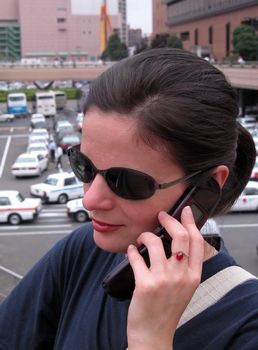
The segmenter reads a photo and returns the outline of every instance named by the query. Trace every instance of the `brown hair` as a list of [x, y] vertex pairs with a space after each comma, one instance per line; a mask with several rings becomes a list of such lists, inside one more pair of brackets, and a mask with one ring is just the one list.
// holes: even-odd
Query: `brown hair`
[[215, 214], [221, 213], [230, 207], [243, 190], [250, 177], [256, 155], [254, 143], [251, 136], [236, 120], [238, 113], [238, 107], [234, 90], [228, 82], [222, 72], [205, 60], [189, 52], [183, 50], [170, 48], [157, 48], [143, 51], [139, 54], [121, 61], [114, 65], [95, 80], [92, 84], [85, 108], [85, 113], [90, 107], [95, 106], [106, 113], [112, 111], [122, 114], [130, 115], [138, 120], [139, 133], [144, 141], [153, 144], [158, 140], [162, 140], [171, 153], [177, 160], [187, 174], [221, 164], [227, 165], [231, 173], [223, 189], [222, 197]]

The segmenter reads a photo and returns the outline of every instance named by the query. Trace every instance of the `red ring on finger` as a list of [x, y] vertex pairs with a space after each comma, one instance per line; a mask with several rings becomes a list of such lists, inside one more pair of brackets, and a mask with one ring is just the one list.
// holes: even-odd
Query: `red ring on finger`
[[173, 254], [172, 254], [176, 259], [178, 261], [182, 261], [184, 257], [188, 258], [187, 254], [183, 253], [185, 252], [179, 251], [175, 253]]

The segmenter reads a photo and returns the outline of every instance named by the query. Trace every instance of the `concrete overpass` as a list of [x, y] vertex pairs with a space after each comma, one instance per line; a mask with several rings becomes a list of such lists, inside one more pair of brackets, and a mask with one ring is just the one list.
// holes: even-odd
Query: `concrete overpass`
[[[111, 66], [108, 64], [106, 65], [90, 65], [71, 67], [64, 66], [52, 67], [54, 66], [46, 67], [42, 66], [34, 67], [0, 67], [0, 81], [42, 81], [65, 80], [93, 80]], [[258, 90], [258, 68], [244, 67], [230, 67], [218, 66], [219, 69], [223, 71], [231, 83], [235, 88], [244, 89]]]

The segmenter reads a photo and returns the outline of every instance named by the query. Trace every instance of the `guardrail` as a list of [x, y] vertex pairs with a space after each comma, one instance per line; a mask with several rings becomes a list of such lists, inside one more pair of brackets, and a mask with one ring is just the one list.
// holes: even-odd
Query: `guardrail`
[[32, 62], [6, 62], [0, 61], [0, 68], [17, 68], [21, 67], [22, 68], [56, 68], [72, 68], [93, 67], [97, 67], [108, 66], [112, 65], [117, 62], [104, 61], [106, 62], [99, 61], [101, 62], [83, 61], [77, 61], [49, 62], [36, 62], [38, 61]]

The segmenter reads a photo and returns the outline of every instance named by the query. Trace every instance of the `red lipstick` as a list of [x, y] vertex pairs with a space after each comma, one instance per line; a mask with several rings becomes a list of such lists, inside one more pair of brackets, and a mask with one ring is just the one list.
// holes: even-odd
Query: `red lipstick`
[[92, 218], [92, 222], [94, 230], [98, 231], [99, 232], [112, 232], [117, 230], [124, 225], [116, 225], [110, 224], [103, 222], [100, 221]]

